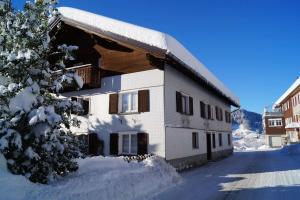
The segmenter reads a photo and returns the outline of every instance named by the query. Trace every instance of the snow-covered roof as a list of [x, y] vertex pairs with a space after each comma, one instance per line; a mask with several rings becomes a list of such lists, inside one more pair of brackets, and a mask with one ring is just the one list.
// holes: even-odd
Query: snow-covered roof
[[300, 86], [300, 78], [299, 76], [296, 80], [284, 94], [275, 102], [274, 107], [276, 107], [280, 105], [286, 98]]
[[186, 68], [194, 73], [199, 77], [205, 80], [209, 84], [230, 100], [234, 105], [239, 106], [240, 104], [239, 99], [213, 74], [179, 42], [170, 35], [157, 31], [131, 24], [110, 18], [88, 12], [73, 8], [65, 7], [58, 8], [61, 15], [61, 20], [70, 25], [101, 35], [125, 42], [132, 42], [161, 51], [183, 64]]

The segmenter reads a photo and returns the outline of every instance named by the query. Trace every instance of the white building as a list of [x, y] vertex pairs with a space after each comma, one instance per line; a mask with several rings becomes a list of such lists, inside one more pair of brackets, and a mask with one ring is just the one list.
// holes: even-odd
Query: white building
[[78, 134], [95, 133], [98, 138], [103, 141], [103, 155], [132, 155], [152, 153], [161, 156], [174, 165], [180, 167], [186, 164], [200, 164], [209, 160], [232, 154], [233, 149], [231, 139], [231, 119], [230, 114], [231, 106], [239, 107], [239, 100], [235, 95], [186, 49], [172, 37], [163, 33], [112, 19], [75, 9], [66, 7], [58, 9], [61, 15], [59, 19], [53, 20], [53, 29], [52, 33], [57, 39], [58, 44], [65, 43], [79, 46], [78, 60], [73, 62], [73, 68], [83, 79], [85, 83], [83, 90], [64, 92], [65, 97], [75, 97], [82, 102], [86, 110], [86, 116], [81, 117], [83, 122], [80, 129], [73, 129]]

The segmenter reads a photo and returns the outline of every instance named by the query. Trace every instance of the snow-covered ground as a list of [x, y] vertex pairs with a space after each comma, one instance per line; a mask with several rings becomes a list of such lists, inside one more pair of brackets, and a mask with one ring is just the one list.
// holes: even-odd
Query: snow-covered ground
[[127, 163], [122, 158], [96, 157], [79, 160], [79, 170], [75, 173], [59, 181], [46, 185], [34, 184], [30, 182], [22, 176], [16, 176], [9, 173], [6, 169], [5, 160], [0, 156], [0, 199], [11, 200], [36, 200], [40, 199], [63, 200], [70, 199], [74, 200], [79, 199], [99, 199], [103, 200], [120, 199], [125, 200], [130, 199], [145, 199], [152, 196], [180, 183], [181, 179], [177, 172], [161, 158], [155, 157], [148, 158], [142, 162], [135, 162]]
[[213, 162], [204, 166], [182, 174], [183, 182], [181, 185], [171, 188], [164, 192], [152, 198], [154, 199], [161, 200], [177, 199], [175, 200], [213, 200], [218, 199], [241, 200], [282, 200], [299, 199], [300, 193], [300, 145], [291, 145], [282, 149], [258, 151], [243, 151], [235, 152], [234, 155], [218, 162]]
[[242, 124], [237, 129], [233, 131], [233, 141], [234, 149], [237, 151], [249, 151], [262, 150], [266, 150], [270, 148], [266, 145], [265, 144], [265, 140], [264, 135], [261, 134], [257, 132], [249, 130], [249, 129]]

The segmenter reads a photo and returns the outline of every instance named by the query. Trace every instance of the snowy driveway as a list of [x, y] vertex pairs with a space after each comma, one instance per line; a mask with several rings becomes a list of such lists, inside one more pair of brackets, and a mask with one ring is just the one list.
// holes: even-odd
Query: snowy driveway
[[211, 200], [218, 199], [232, 199], [243, 200], [247, 199], [251, 200], [270, 199], [274, 200], [295, 199], [300, 199], [300, 160], [299, 145], [283, 150], [248, 152], [235, 152], [234, 155], [221, 161], [210, 163], [207, 165], [191, 171], [182, 174], [184, 181], [182, 184], [174, 188], [168, 190], [153, 199], [155, 199], [198, 200], [207, 199]]

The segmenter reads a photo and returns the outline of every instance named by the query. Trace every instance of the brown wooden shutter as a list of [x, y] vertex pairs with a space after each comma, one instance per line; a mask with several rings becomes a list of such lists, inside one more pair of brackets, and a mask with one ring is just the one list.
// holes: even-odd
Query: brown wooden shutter
[[90, 103], [89, 99], [83, 99], [82, 101], [82, 105], [83, 111], [84, 109], [83, 115], [88, 115], [89, 113], [89, 107]]
[[138, 144], [138, 155], [143, 155], [148, 154], [148, 134], [146, 133], [139, 133], [137, 134]]
[[211, 116], [212, 113], [211, 112], [211, 107], [208, 103], [207, 106], [207, 118], [209, 119], [213, 118]]
[[180, 92], [176, 91], [176, 111], [180, 113], [182, 113], [182, 96]]
[[111, 133], [110, 136], [110, 155], [118, 155], [118, 148], [119, 134], [117, 133]]
[[193, 98], [191, 97], [189, 97], [189, 112], [190, 110], [189, 114], [192, 115], [193, 115]]
[[201, 118], [206, 118], [206, 111], [204, 102], [200, 101], [200, 111], [201, 115], [200, 113]]
[[116, 93], [114, 94], [110, 94], [109, 97], [109, 114], [117, 114], [118, 112], [118, 94]]
[[223, 121], [223, 111], [220, 107], [220, 121]]
[[216, 115], [216, 119], [219, 120], [219, 109], [216, 105], [215, 109]]
[[149, 112], [150, 110], [150, 97], [149, 92], [150, 94], [149, 90], [139, 90], [138, 93], [138, 112]]

